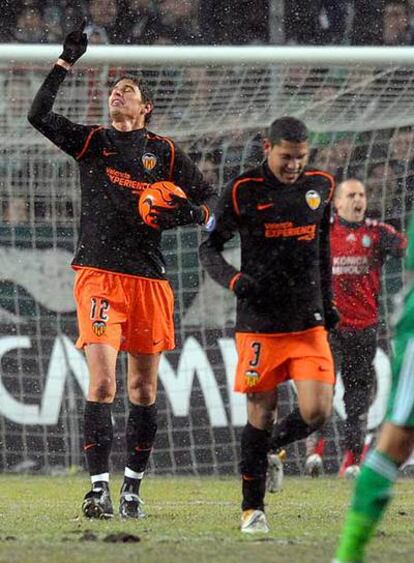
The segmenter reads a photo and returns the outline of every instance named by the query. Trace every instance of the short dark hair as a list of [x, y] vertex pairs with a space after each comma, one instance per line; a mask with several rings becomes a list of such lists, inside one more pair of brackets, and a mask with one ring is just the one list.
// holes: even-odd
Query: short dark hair
[[[113, 89], [121, 80], [129, 80], [133, 82], [139, 89], [141, 93], [142, 99], [144, 103], [149, 103], [153, 106], [153, 95], [150, 86], [141, 73], [133, 74], [132, 73], [123, 75], [117, 78], [109, 84], [109, 89], [111, 93]], [[152, 109], [145, 117], [145, 124], [148, 124], [151, 118], [152, 114]]]
[[279, 143], [283, 140], [294, 143], [301, 143], [307, 141], [309, 136], [308, 130], [305, 124], [300, 120], [296, 118], [288, 116], [278, 118], [272, 122], [268, 129], [267, 136], [272, 146]]

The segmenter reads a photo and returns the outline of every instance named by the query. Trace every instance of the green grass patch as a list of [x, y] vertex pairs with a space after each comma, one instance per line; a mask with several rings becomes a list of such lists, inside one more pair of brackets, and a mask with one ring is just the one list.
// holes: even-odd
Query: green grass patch
[[[239, 532], [240, 506], [240, 484], [237, 478], [164, 478], [148, 477], [143, 484], [142, 491], [148, 518], [137, 522], [120, 520], [117, 516], [111, 521], [86, 520], [81, 514], [80, 505], [89, 484], [86, 476], [60, 477], [2, 475], [0, 479], [0, 562], [69, 563], [88, 562], [111, 563], [133, 561], [142, 561], [146, 563], [199, 563], [210, 562], [221, 563], [330, 562], [351, 493], [352, 483], [334, 478], [324, 478], [313, 480], [306, 478], [286, 478], [283, 492], [267, 496], [267, 513], [271, 532], [263, 536], [244, 536]], [[414, 562], [414, 549], [412, 539], [414, 531], [414, 489], [412, 480], [403, 479], [395, 487], [395, 498], [370, 547], [368, 561]], [[120, 477], [112, 479], [111, 488], [115, 511], [117, 506]], [[139, 539], [137, 543], [128, 542], [132, 536]]]

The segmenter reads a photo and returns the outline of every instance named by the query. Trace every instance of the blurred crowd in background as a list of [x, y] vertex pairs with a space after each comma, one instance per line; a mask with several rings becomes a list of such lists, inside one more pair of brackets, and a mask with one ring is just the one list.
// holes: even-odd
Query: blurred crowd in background
[[414, 0], [139, 0], [1, 0], [2, 16], [0, 23], [0, 42], [46, 43], [60, 43], [67, 32], [83, 18], [87, 17], [90, 42], [98, 44], [165, 45], [244, 45], [248, 44], [305, 45], [412, 45], [414, 41]]

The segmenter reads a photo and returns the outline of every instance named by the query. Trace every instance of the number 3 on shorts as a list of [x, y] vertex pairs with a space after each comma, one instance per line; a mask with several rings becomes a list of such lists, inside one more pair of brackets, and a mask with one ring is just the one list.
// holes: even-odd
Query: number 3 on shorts
[[252, 367], [257, 367], [260, 361], [261, 345], [261, 343], [259, 342], [252, 342], [251, 347], [252, 347], [253, 357], [249, 364]]

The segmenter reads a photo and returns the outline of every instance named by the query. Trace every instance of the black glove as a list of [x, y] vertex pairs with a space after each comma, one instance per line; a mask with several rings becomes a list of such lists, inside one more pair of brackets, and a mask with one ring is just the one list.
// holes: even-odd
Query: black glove
[[340, 315], [336, 307], [333, 303], [324, 306], [324, 313], [325, 327], [328, 331], [333, 329], [336, 327], [340, 320]]
[[174, 207], [169, 208], [153, 205], [151, 209], [149, 216], [153, 217], [154, 222], [163, 230], [175, 228], [175, 227], [190, 224], [203, 224], [206, 218], [206, 210], [201, 206], [196, 205], [190, 202], [188, 199], [172, 194], [170, 198], [175, 205]]
[[255, 295], [258, 289], [258, 283], [252, 277], [247, 274], [241, 274], [241, 276], [237, 279], [232, 288], [237, 297], [241, 299], [252, 297]]
[[74, 64], [86, 51], [88, 43], [87, 35], [84, 31], [86, 24], [86, 20], [84, 20], [81, 25], [78, 29], [71, 32], [65, 37], [63, 45], [63, 51], [59, 58], [70, 64]]

